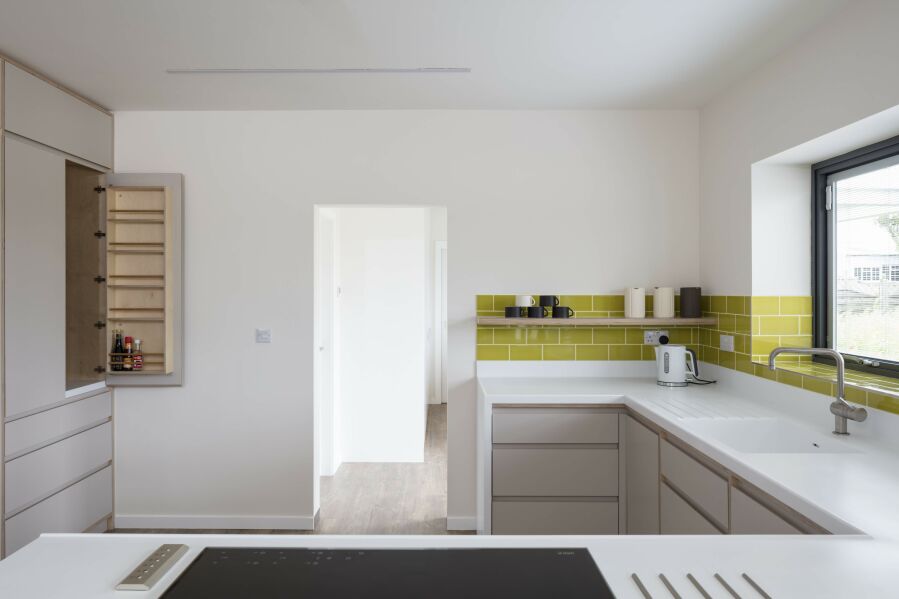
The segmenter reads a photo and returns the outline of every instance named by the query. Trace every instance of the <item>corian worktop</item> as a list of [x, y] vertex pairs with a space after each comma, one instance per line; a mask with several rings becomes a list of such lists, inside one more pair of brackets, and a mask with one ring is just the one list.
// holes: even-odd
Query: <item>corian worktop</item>
[[[618, 599], [643, 599], [630, 576], [636, 572], [655, 599], [671, 599], [657, 576], [663, 572], [685, 599], [701, 597], [685, 577], [691, 572], [715, 599], [731, 599], [713, 576], [719, 572], [744, 599], [761, 599], [741, 577], [745, 571], [775, 599], [815, 598], [852, 599], [894, 597], [899, 586], [898, 556], [895, 544], [861, 537], [825, 537], [791, 536], [643, 537], [637, 536], [601, 537], [397, 536], [177, 535], [45, 535], [0, 563], [0, 597], [20, 599], [156, 599], [202, 548], [208, 546], [240, 546], [342, 548], [587, 547], [590, 551]], [[184, 543], [191, 547], [188, 552], [151, 592], [113, 591], [115, 584], [160, 543]]]
[[[701, 597], [685, 577], [691, 572], [714, 598], [731, 597], [713, 577], [719, 572], [744, 599], [760, 597], [740, 576], [746, 572], [774, 598], [883, 598], [897, 596], [899, 581], [899, 521], [893, 504], [899, 495], [899, 469], [892, 416], [876, 412], [862, 425], [850, 422], [851, 437], [834, 441], [849, 444], [860, 453], [815, 455], [742, 454], [701, 434], [699, 424], [721, 420], [778, 417], [826, 435], [832, 425], [825, 398], [752, 377], [741, 377], [711, 368], [707, 376], [719, 376], [719, 386], [663, 389], [647, 378], [487, 377], [479, 378], [479, 404], [481, 421], [497, 403], [622, 403], [687, 441], [738, 474], [835, 532], [860, 534], [769, 536], [362, 536], [138, 535], [45, 535], [0, 563], [0, 596], [20, 599], [157, 598], [198, 552], [205, 546], [239, 546], [361, 548], [509, 547], [588, 547], [618, 599], [643, 598], [630, 576], [636, 572], [655, 599], [671, 597], [657, 576], [663, 572], [684, 598]], [[189, 544], [190, 551], [152, 592], [116, 592], [112, 588], [141, 560], [161, 543]]]

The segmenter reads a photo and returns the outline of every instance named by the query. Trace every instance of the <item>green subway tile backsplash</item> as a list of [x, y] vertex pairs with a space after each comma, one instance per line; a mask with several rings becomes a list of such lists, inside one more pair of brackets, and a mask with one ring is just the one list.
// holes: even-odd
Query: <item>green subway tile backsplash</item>
[[[686, 345], [695, 350], [700, 360], [819, 393], [833, 395], [833, 367], [812, 362], [805, 358], [786, 356], [778, 358], [779, 369], [774, 373], [767, 368], [769, 351], [778, 346], [812, 347], [812, 298], [807, 296], [702, 296], [701, 301], [703, 316], [716, 318], [717, 325], [697, 327], [665, 327], [673, 343]], [[593, 361], [616, 360], [654, 360], [654, 348], [643, 344], [643, 330], [661, 328], [656, 326], [601, 326], [585, 328], [542, 326], [534, 327], [477, 327], [477, 360], [568, 360]], [[899, 414], [899, 380], [853, 371], [847, 373], [847, 400]], [[560, 295], [560, 305], [567, 305], [575, 311], [574, 318], [623, 317], [624, 301], [622, 294], [601, 295]], [[503, 316], [504, 307], [514, 305], [515, 295], [477, 295], [476, 302], [477, 316]], [[720, 350], [721, 334], [734, 336], [734, 352]], [[652, 297], [648, 296], [646, 302], [647, 316], [652, 316]]]

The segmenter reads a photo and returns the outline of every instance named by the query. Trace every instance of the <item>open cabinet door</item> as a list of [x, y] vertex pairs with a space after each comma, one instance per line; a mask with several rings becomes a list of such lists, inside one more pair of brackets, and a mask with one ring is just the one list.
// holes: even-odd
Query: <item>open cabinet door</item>
[[[183, 175], [176, 174], [116, 173], [106, 176], [107, 290], [107, 325], [108, 335], [107, 386], [140, 386], [181, 385], [183, 378]], [[137, 361], [135, 353], [116, 351], [115, 340], [116, 332], [135, 341], [141, 340], [141, 359]]]

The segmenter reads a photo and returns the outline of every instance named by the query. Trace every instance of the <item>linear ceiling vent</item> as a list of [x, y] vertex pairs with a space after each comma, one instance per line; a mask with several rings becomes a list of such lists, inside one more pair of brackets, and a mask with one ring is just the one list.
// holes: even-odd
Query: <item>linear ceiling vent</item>
[[471, 67], [446, 67], [376, 68], [354, 67], [352, 68], [172, 68], [166, 69], [166, 73], [178, 75], [185, 74], [435, 74], [458, 73], [471, 73]]

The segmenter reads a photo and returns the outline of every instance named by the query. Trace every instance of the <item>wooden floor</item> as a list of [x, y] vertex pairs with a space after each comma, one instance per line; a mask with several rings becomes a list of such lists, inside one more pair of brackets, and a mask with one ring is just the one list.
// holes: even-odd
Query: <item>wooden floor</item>
[[334, 477], [322, 477], [320, 519], [314, 533], [310, 531], [275, 530], [117, 529], [112, 532], [131, 533], [154, 533], [301, 534], [446, 534], [446, 479], [446, 405], [429, 405], [424, 463], [343, 463]]

